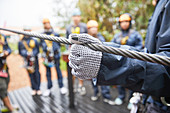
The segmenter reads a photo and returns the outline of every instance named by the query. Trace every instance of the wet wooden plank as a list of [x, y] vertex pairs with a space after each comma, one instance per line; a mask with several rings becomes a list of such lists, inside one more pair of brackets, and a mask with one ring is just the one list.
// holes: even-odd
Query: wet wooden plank
[[[75, 107], [74, 109], [70, 109], [69, 106], [69, 101], [68, 94], [64, 95], [60, 94], [57, 80], [53, 81], [53, 87], [51, 90], [51, 94], [49, 97], [37, 96], [31, 96], [31, 88], [29, 87], [22, 88], [11, 92], [9, 92], [9, 96], [12, 103], [14, 104], [18, 104], [20, 107], [20, 113], [128, 113], [130, 112], [126, 109], [127, 103], [127, 102], [124, 104], [120, 106], [112, 106], [105, 103], [103, 101], [102, 97], [97, 101], [95, 102], [91, 101], [90, 98], [93, 94], [93, 90], [91, 85], [91, 81], [85, 81], [84, 84], [86, 88], [87, 92], [88, 93], [84, 96], [80, 96], [79, 94], [75, 93]], [[111, 90], [111, 94], [114, 100], [115, 97], [116, 99], [117, 93], [116, 89], [111, 88]], [[41, 86], [41, 90], [44, 92], [46, 90], [47, 84], [48, 83], [42, 83]], [[64, 83], [67, 83], [67, 79], [64, 79]], [[75, 80], [75, 84], [77, 84], [76, 82]], [[68, 86], [66, 85], [65, 85], [66, 87]]]

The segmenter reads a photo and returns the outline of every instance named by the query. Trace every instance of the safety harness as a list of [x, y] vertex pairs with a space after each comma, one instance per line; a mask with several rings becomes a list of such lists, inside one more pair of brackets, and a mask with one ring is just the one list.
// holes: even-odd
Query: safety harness
[[30, 54], [30, 58], [27, 59], [27, 64], [26, 68], [29, 74], [30, 73], [31, 74], [35, 72], [35, 59], [32, 54], [33, 54], [33, 49], [35, 46], [35, 41], [34, 40], [30, 40], [29, 45], [29, 47], [26, 41], [24, 40], [22, 41], [25, 48], [28, 52]]
[[[1, 58], [2, 61], [1, 61], [3, 65], [1, 69], [0, 70], [0, 77], [2, 77], [7, 78], [8, 76], [7, 71], [7, 67], [6, 58]], [[0, 42], [1, 40], [0, 47], [0, 57], [3, 57], [4, 55], [3, 50], [4, 52], [4, 47], [3, 47], [5, 43], [5, 37], [0, 34]]]
[[[47, 46], [47, 50], [45, 59], [43, 63], [45, 66], [50, 67], [50, 68], [54, 66], [54, 54], [53, 49], [52, 45], [53, 47], [53, 42], [49, 40], [44, 40]], [[54, 36], [54, 34], [49, 35], [52, 36]]]

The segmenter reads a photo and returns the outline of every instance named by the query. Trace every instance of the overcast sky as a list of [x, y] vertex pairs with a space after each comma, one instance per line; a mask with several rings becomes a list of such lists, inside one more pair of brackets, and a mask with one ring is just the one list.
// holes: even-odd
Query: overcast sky
[[[58, 6], [54, 6], [57, 4], [54, 4], [54, 0], [0, 0], [0, 27], [5, 27], [3, 26], [9, 27], [7, 26], [18, 27], [23, 27], [24, 25], [35, 26], [42, 26], [42, 19], [48, 17], [50, 20], [52, 24], [52, 25], [56, 25], [57, 21], [58, 21], [56, 17], [54, 17], [54, 12], [53, 8]], [[66, 1], [67, 4], [70, 0], [60, 0], [62, 1]]]

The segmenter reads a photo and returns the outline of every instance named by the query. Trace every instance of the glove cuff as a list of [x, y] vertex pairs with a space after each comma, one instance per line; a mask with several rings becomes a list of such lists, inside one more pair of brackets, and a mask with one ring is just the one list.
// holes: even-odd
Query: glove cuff
[[94, 52], [96, 52], [96, 56], [95, 56], [93, 61], [90, 63], [92, 63], [92, 67], [95, 69], [91, 69], [94, 71], [90, 73], [91, 75], [92, 76], [94, 77], [92, 78], [96, 78], [99, 72], [102, 58], [102, 52], [96, 51]]

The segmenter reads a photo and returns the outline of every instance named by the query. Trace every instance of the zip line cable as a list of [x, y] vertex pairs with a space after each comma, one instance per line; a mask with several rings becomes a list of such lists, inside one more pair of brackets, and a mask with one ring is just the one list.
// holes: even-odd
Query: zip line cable
[[[134, 51], [120, 48], [118, 48], [107, 46], [100, 44], [88, 43], [90, 44], [84, 43], [83, 45], [88, 47], [96, 51], [98, 51], [114, 54], [122, 56], [131, 58], [149, 62], [156, 63], [168, 66], [170, 66], [170, 57], [157, 55], [155, 54], [149, 54], [147, 53]], [[19, 34], [21, 34], [29, 36], [38, 38], [47, 40], [54, 41], [60, 43], [71, 45], [74, 44], [72, 43], [67, 39], [63, 37], [59, 37], [47, 35], [35, 33], [34, 32], [20, 31], [3, 28], [0, 28], [0, 30], [8, 31], [11, 32]]]

